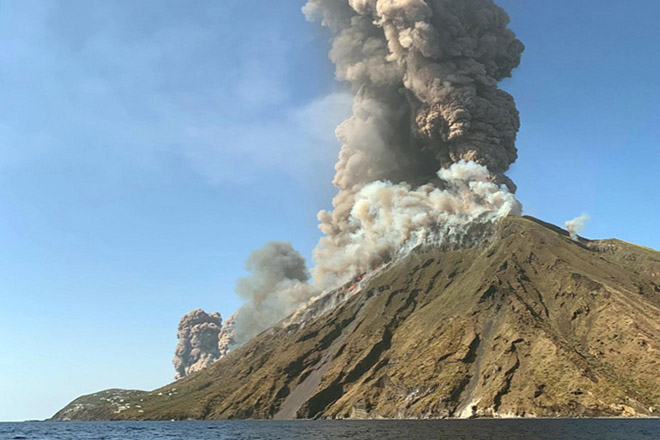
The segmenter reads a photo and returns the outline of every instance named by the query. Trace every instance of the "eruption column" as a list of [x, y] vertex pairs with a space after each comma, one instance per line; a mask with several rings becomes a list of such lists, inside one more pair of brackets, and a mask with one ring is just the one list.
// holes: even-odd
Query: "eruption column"
[[[519, 116], [512, 97], [497, 87], [498, 82], [511, 75], [513, 69], [519, 65], [524, 46], [508, 28], [509, 16], [490, 0], [309, 0], [302, 10], [309, 19], [318, 19], [334, 34], [329, 58], [335, 63], [337, 79], [348, 83], [354, 94], [353, 115], [336, 130], [342, 144], [334, 182], [339, 191], [333, 202], [334, 210], [319, 213], [320, 227], [325, 235], [316, 250], [314, 277], [318, 284], [332, 284], [337, 277], [336, 266], [329, 267], [324, 263], [355, 244], [355, 237], [363, 236], [362, 223], [355, 220], [357, 198], [364, 195], [366, 185], [379, 181], [405, 185], [410, 192], [426, 185], [444, 189], [448, 183], [437, 177], [437, 171], [458, 164], [476, 163], [488, 169], [486, 180], [506, 187], [503, 192], [513, 193], [516, 185], [503, 174], [517, 158], [515, 140], [519, 125]], [[392, 196], [405, 197], [406, 190]]]
[[[336, 67], [336, 79], [348, 84], [354, 96], [353, 115], [335, 130], [341, 145], [333, 184], [338, 188], [331, 211], [321, 211], [318, 215], [323, 236], [315, 250], [311, 281], [303, 258], [287, 243], [273, 241], [251, 255], [246, 265], [251, 275], [238, 281], [236, 291], [246, 302], [236, 315], [232, 335], [222, 334], [222, 340], [240, 344], [307, 304], [336, 304], [326, 293], [359, 275], [398, 258], [420, 245], [471, 244], [480, 237], [474, 236], [474, 225], [490, 223], [510, 214], [519, 214], [522, 208], [514, 196], [516, 185], [504, 174], [517, 157], [515, 142], [520, 123], [513, 97], [497, 87], [519, 65], [524, 46], [508, 28], [509, 16], [491, 0], [309, 0], [302, 10], [309, 20], [319, 19], [333, 34], [330, 56]], [[300, 310], [294, 316], [315, 316]], [[189, 353], [188, 345], [183, 344], [182, 353]]]

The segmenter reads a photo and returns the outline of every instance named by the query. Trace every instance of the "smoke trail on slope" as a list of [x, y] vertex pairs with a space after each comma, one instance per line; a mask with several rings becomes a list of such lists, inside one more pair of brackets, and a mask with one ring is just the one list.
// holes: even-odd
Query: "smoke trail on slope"
[[565, 226], [572, 240], [578, 241], [578, 235], [583, 231], [590, 219], [590, 216], [587, 214], [583, 214], [565, 222]]
[[287, 242], [269, 242], [261, 249], [254, 251], [246, 261], [246, 268], [252, 273], [247, 277], [239, 279], [235, 290], [246, 302], [237, 312], [235, 320], [235, 330], [234, 334], [235, 342], [240, 345], [289, 314], [312, 295], [311, 287], [307, 283], [309, 276], [304, 258]]

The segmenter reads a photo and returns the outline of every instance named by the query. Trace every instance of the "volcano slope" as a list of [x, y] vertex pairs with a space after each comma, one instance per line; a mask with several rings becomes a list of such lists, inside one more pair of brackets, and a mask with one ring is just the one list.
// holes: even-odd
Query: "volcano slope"
[[495, 225], [491, 241], [476, 248], [459, 250], [430, 249], [417, 251], [369, 279], [348, 301], [304, 325], [272, 328], [206, 369], [154, 392], [133, 393], [120, 404], [100, 399], [101, 393], [81, 398], [58, 413], [53, 419], [153, 419], [300, 418], [415, 418], [539, 416], [549, 417], [660, 416], [660, 253], [616, 240], [572, 241], [565, 231], [531, 218], [510, 217]]

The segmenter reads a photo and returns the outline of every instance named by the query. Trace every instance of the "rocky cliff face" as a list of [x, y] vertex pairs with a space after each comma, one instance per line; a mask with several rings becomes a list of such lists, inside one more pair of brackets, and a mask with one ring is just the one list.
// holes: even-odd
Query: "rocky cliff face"
[[[523, 417], [630, 416], [660, 415], [660, 377], [656, 374], [660, 361], [660, 253], [615, 240], [573, 242], [563, 230], [531, 218], [509, 218], [499, 224], [490, 243], [464, 250], [427, 249], [418, 251], [367, 280], [345, 302], [309, 322], [272, 328], [206, 369], [156, 391], [131, 395], [121, 412], [100, 400], [101, 394], [80, 398], [54, 417], [80, 419], [365, 418]], [[94, 401], [94, 412], [84, 407]]]

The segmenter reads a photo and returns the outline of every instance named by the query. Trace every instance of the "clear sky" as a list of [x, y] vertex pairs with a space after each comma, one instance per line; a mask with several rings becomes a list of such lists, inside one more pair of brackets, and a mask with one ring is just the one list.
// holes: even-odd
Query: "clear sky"
[[[300, 11], [302, 0], [139, 0], [5, 0], [0, 3], [0, 336], [6, 341], [0, 359], [0, 420], [47, 418], [75, 397], [110, 387], [152, 389], [171, 381], [177, 321], [186, 312], [199, 307], [228, 316], [240, 305], [232, 291], [236, 278], [244, 274], [243, 263], [251, 251], [272, 239], [289, 240], [308, 258], [318, 238], [316, 211], [328, 207], [334, 192], [330, 182], [338, 146], [333, 127], [349, 113], [349, 102], [327, 59], [328, 37], [316, 24], [306, 23]], [[510, 172], [527, 213], [557, 224], [587, 211], [593, 217], [584, 235], [593, 238], [615, 237], [660, 249], [660, 83], [660, 26], [660, 3], [655, 0], [557, 0], [550, 2], [498, 0], [512, 17], [512, 27], [527, 46], [522, 65], [503, 86], [516, 98], [523, 121], [519, 139], [520, 158]]]

